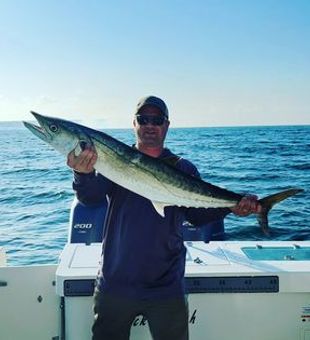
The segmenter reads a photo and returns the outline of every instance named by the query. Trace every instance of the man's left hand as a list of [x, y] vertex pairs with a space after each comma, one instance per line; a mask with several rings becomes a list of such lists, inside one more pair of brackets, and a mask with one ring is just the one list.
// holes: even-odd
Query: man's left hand
[[235, 215], [242, 216], [247, 216], [253, 213], [255, 214], [260, 213], [262, 208], [258, 201], [258, 197], [254, 195], [248, 195], [243, 197], [240, 201], [235, 207], [231, 208], [231, 210]]

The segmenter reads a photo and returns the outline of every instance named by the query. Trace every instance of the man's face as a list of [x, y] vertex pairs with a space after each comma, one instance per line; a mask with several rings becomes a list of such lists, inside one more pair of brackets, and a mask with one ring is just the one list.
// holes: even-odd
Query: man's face
[[161, 125], [156, 125], [154, 121], [152, 123], [152, 119], [156, 120], [161, 118], [163, 115], [159, 108], [151, 105], [145, 105], [139, 112], [139, 116], [141, 116], [141, 120], [139, 125], [139, 118], [135, 116], [133, 123], [136, 136], [138, 143], [144, 146], [149, 147], [162, 147], [167, 133], [170, 122], [166, 118]]

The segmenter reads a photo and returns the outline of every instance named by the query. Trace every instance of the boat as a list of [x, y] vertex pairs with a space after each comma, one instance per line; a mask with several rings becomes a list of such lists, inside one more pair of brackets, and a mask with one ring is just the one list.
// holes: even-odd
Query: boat
[[[244, 340], [310, 340], [310, 241], [237, 241], [221, 240], [224, 226], [218, 223], [210, 234], [192, 226], [186, 226], [187, 233], [184, 237], [184, 242], [187, 249], [185, 279], [186, 293], [189, 305], [189, 327], [191, 340], [217, 340], [221, 339]], [[86, 207], [75, 199], [72, 206], [67, 243], [61, 253], [58, 264], [22, 266], [8, 266], [4, 247], [0, 248], [0, 340], [91, 340], [91, 327], [93, 319], [92, 304], [92, 296], [101, 253], [102, 227], [105, 210], [103, 206]], [[130, 340], [147, 340], [151, 339], [146, 319], [142, 316], [137, 316], [132, 325]]]

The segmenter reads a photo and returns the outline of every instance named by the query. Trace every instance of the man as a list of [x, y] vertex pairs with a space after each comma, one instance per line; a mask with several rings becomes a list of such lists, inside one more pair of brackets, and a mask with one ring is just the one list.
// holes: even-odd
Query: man
[[[195, 225], [202, 225], [214, 220], [222, 219], [232, 211], [236, 214], [242, 216], [258, 212], [260, 207], [255, 196], [245, 197], [234, 209], [224, 208], [213, 209], [174, 207], [166, 207], [164, 218], [157, 213], [149, 200], [122, 187], [95, 172], [94, 167], [97, 157], [95, 150], [88, 148], [76, 157], [72, 151], [68, 156], [68, 165], [75, 170], [73, 186], [80, 201], [86, 204], [95, 204], [108, 199], [108, 207], [105, 222], [105, 234], [103, 244], [101, 269], [98, 275], [94, 304], [95, 320], [92, 330], [94, 340], [129, 340], [131, 324], [137, 315], [142, 314], [147, 318], [152, 336], [156, 340], [188, 340], [188, 308], [184, 293], [185, 248], [182, 237], [182, 224], [185, 219]], [[159, 97], [149, 96], [140, 100], [136, 109], [133, 122], [136, 139], [135, 148], [150, 156], [161, 159], [194, 176], [199, 176], [197, 169], [192, 163], [175, 155], [163, 145], [170, 124], [167, 106]]]

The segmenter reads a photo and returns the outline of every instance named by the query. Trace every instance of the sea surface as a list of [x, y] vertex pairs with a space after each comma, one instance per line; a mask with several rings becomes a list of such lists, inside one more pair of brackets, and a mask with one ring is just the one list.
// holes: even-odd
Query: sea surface
[[[226, 239], [231, 240], [310, 240], [310, 126], [271, 126], [269, 127], [230, 127], [208, 128], [186, 128], [170, 129], [167, 139], [167, 146], [174, 152], [192, 161], [198, 168], [204, 180], [240, 193], [253, 193], [262, 197], [290, 187], [304, 188], [305, 192], [287, 200], [274, 207], [269, 215], [271, 233], [268, 238], [261, 231], [254, 216], [244, 218], [229, 216], [225, 219]], [[67, 241], [70, 208], [74, 195], [72, 189], [72, 172], [66, 165], [66, 160], [52, 148], [34, 136], [20, 123], [0, 123], [0, 245], [6, 248], [8, 265], [23, 265], [57, 263], [60, 252]], [[104, 131], [130, 145], [134, 143], [134, 136], [132, 130], [106, 130]]]

